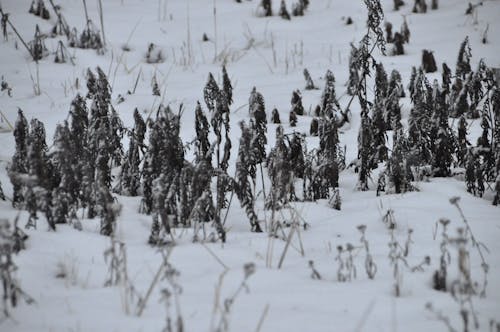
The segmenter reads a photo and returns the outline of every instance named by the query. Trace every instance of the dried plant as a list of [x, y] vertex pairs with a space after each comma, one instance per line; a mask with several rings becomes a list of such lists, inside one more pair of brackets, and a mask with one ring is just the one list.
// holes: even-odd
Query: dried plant
[[[180, 306], [180, 302], [179, 297], [182, 292], [182, 288], [177, 280], [181, 273], [173, 267], [168, 261], [164, 261], [165, 269], [163, 279], [167, 281], [168, 285], [161, 290], [161, 297], [160, 301], [165, 303], [166, 311], [166, 324], [162, 331], [165, 332], [184, 332], [184, 324]], [[174, 308], [172, 311], [172, 299], [174, 303]]]
[[456, 196], [449, 199], [450, 203], [456, 207], [459, 212], [464, 223], [466, 227], [464, 234], [465, 239], [470, 239], [472, 245], [477, 251], [481, 260], [481, 267], [483, 271], [483, 285], [482, 289], [480, 293], [481, 297], [486, 297], [486, 289], [488, 282], [487, 277], [489, 269], [489, 265], [487, 264], [483, 253], [483, 249], [489, 252], [488, 248], [486, 247], [484, 243], [478, 241], [472, 232], [470, 225], [463, 212], [459, 204], [460, 197]]
[[393, 268], [394, 288], [395, 296], [397, 297], [401, 296], [401, 290], [403, 279], [403, 273], [401, 265], [408, 267], [408, 264], [405, 258], [404, 254], [404, 250], [396, 238], [394, 233], [394, 229], [391, 229], [391, 238], [389, 244], [389, 255], [390, 263]]
[[[250, 277], [255, 273], [256, 267], [254, 263], [246, 263], [243, 268], [244, 276], [243, 274], [243, 279], [236, 290], [233, 295], [225, 299], [221, 305], [220, 300], [220, 293], [222, 285], [222, 281], [224, 276], [226, 272], [222, 274], [219, 280], [219, 284], [216, 290], [216, 306], [214, 309], [214, 315], [212, 318], [212, 325], [209, 331], [216, 332], [226, 332], [230, 331], [230, 318], [232, 307], [237, 298], [242, 290], [249, 291], [247, 282]], [[216, 311], [219, 311], [219, 318], [217, 326], [212, 326], [215, 319]]]
[[451, 220], [442, 218], [439, 221], [443, 228], [442, 235], [442, 240], [440, 244], [440, 249], [441, 253], [440, 260], [440, 266], [438, 270], [436, 270], [433, 276], [433, 289], [441, 291], [446, 291], [446, 287], [447, 269], [451, 262], [451, 257], [448, 248], [449, 242], [449, 238], [447, 234], [447, 227]]
[[28, 304], [34, 303], [36, 301], [20, 288], [19, 282], [15, 276], [15, 272], [18, 268], [13, 260], [13, 256], [16, 252], [15, 250], [17, 241], [16, 236], [16, 226], [14, 232], [11, 232], [10, 227], [11, 225], [7, 219], [0, 219], [0, 275], [3, 292], [2, 298], [3, 302], [3, 313], [5, 318], [10, 317], [10, 309], [16, 307], [20, 298], [24, 300]]
[[344, 282], [351, 281], [356, 278], [356, 268], [354, 264], [353, 257], [353, 250], [356, 248], [351, 244], [347, 242], [345, 249], [342, 245], [337, 246], [337, 251], [338, 251], [337, 255], [335, 259], [338, 263], [337, 276], [337, 280], [340, 282]]
[[374, 279], [375, 276], [377, 271], [377, 266], [373, 260], [373, 258], [371, 255], [369, 248], [369, 244], [365, 236], [365, 234], [367, 226], [365, 225], [360, 225], [356, 227], [360, 231], [361, 235], [360, 241], [362, 244], [365, 251], [366, 256], [365, 261], [365, 270], [367, 274], [370, 279]]
[[322, 279], [321, 276], [317, 270], [315, 269], [314, 262], [313, 260], [309, 260], [308, 265], [310, 267], [311, 271], [311, 278], [314, 280], [320, 280]]

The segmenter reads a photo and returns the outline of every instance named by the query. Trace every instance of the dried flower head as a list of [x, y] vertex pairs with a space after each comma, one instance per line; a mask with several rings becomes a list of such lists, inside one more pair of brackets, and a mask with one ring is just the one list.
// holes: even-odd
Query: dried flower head
[[457, 205], [460, 199], [460, 197], [458, 196], [454, 196], [450, 198], [449, 201], [451, 204], [456, 205]]
[[450, 222], [450, 220], [446, 218], [440, 218], [439, 221], [445, 228]]
[[246, 263], [244, 266], [244, 272], [245, 278], [247, 278], [251, 276], [251, 275], [255, 273], [256, 269], [256, 267], [255, 263], [251, 262], [250, 263]]

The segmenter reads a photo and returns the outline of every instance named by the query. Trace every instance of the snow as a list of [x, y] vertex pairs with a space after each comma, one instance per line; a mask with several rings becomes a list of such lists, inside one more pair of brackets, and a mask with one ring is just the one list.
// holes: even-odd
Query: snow
[[[432, 290], [432, 274], [439, 266], [440, 229], [433, 238], [438, 218], [450, 218], [449, 234], [454, 236], [458, 227], [465, 227], [457, 210], [448, 200], [453, 196], [461, 196], [460, 204], [476, 237], [489, 249], [486, 258], [489, 265], [487, 296], [472, 298], [482, 331], [487, 331], [490, 320], [500, 321], [500, 209], [491, 205], [492, 192], [488, 190], [482, 199], [466, 193], [465, 182], [454, 178], [435, 178], [417, 184], [420, 191], [397, 195], [375, 196], [376, 183], [371, 183], [369, 192], [356, 192], [357, 175], [350, 168], [340, 174], [341, 211], [331, 209], [326, 200], [292, 204], [310, 227], [300, 231], [305, 256], [300, 255], [298, 238], [294, 237], [281, 269], [276, 268], [286, 242], [275, 238], [271, 268], [265, 265], [269, 239], [266, 233], [252, 234], [246, 216], [235, 199], [229, 211], [227, 243], [193, 243], [191, 230], [175, 230], [176, 245], [169, 260], [180, 273], [178, 281], [181, 286], [180, 305], [186, 331], [210, 331], [216, 287], [225, 268], [211, 253], [227, 266], [221, 289], [221, 299], [232, 296], [243, 279], [243, 265], [248, 262], [256, 263], [256, 272], [247, 281], [248, 289], [236, 298], [229, 317], [231, 331], [255, 331], [265, 308], [270, 306], [260, 331], [435, 331], [447, 328], [425, 309], [427, 301], [447, 316], [454, 327], [461, 329], [459, 305], [450, 294]], [[277, 16], [257, 18], [257, 1], [207, 0], [171, 1], [105, 0], [103, 6], [107, 53], [99, 56], [95, 51], [69, 48], [76, 65], [53, 63], [53, 54], [39, 62], [38, 68], [13, 34], [0, 43], [0, 72], [12, 88], [13, 98], [0, 92], [0, 110], [10, 123], [15, 123], [18, 107], [23, 110], [28, 120], [35, 117], [44, 122], [49, 146], [56, 126], [67, 118], [70, 102], [77, 93], [86, 94], [85, 69], [99, 66], [107, 73], [113, 88], [113, 101], [121, 94], [126, 100], [115, 106], [125, 126], [133, 126], [133, 108], [138, 107], [144, 117], [162, 102], [175, 109], [184, 104], [181, 134], [184, 143], [194, 138], [194, 111], [197, 100], [203, 101], [203, 90], [209, 71], [221, 83], [221, 58], [225, 59], [233, 87], [234, 104], [231, 109], [232, 160], [228, 173], [233, 174], [240, 130], [237, 122], [249, 119], [247, 101], [253, 86], [264, 95], [268, 119], [274, 106], [278, 109], [286, 132], [308, 132], [311, 116], [300, 117], [296, 128], [287, 126], [292, 91], [300, 89], [306, 114], [319, 102], [327, 68], [334, 73], [341, 106], [345, 107], [349, 99], [345, 92], [351, 41], [356, 45], [365, 32], [366, 10], [362, 1], [312, 0], [305, 16], [286, 21]], [[12, 311], [12, 318], [0, 323], [0, 331], [146, 331], [163, 329], [165, 322], [165, 304], [160, 302], [160, 290], [168, 284], [164, 279], [156, 286], [141, 317], [126, 314], [123, 307], [123, 286], [103, 287], [108, 269], [102, 254], [110, 245], [110, 238], [99, 235], [99, 220], [82, 220], [83, 232], [63, 224], [51, 233], [42, 217], [36, 230], [28, 230], [27, 248], [13, 258], [20, 269], [16, 272], [22, 288], [36, 300], [36, 305], [21, 304]], [[482, 57], [490, 67], [500, 67], [500, 2], [491, 0], [478, 7], [477, 23], [464, 14], [468, 0], [441, 0], [439, 9], [425, 14], [412, 14], [410, 0], [397, 12], [393, 12], [393, 0], [383, 0], [384, 15], [397, 32], [405, 15], [411, 32], [410, 44], [405, 44], [405, 56], [376, 56], [389, 74], [392, 69], [399, 69], [406, 87], [413, 66], [420, 66], [422, 49], [433, 50], [439, 70], [443, 61], [454, 71], [458, 49], [465, 36], [469, 36], [473, 56], [471, 65], [474, 70]], [[137, 213], [141, 198], [117, 197], [123, 206], [116, 237], [126, 243], [128, 275], [136, 290], [144, 296], [162, 260], [161, 252], [147, 244], [152, 217]], [[408, 229], [413, 229], [413, 240], [407, 260], [410, 266], [418, 265], [428, 254], [432, 263], [419, 273], [403, 269], [402, 297], [394, 298], [392, 269], [388, 258], [390, 233], [381, 219], [388, 209], [394, 210], [397, 224], [395, 235], [404, 244]], [[356, 251], [357, 278], [349, 283], [337, 282], [336, 246], [350, 243], [359, 246], [360, 232], [355, 228], [361, 224], [367, 225], [366, 235], [378, 270], [374, 280], [368, 279], [364, 270], [364, 252]], [[42, 32], [49, 32], [55, 22], [53, 11], [49, 22], [27, 13], [31, 1], [3, 0], [2, 7], [25, 40], [29, 41], [39, 23]], [[13, 133], [0, 131], [0, 179], [6, 196], [12, 197], [12, 189], [5, 169], [15, 150]], [[341, 144], [347, 146], [347, 163], [356, 157], [360, 107], [355, 104], [351, 123], [340, 135]], [[61, 11], [69, 23], [81, 32], [85, 22], [82, 2], [75, 0], [61, 1]], [[145, 57], [149, 43], [156, 44], [166, 58], [159, 64], [146, 64]], [[481, 265], [476, 250], [471, 249], [472, 280], [482, 283]], [[0, 218], [14, 219], [18, 213], [8, 201], [0, 201]], [[99, 27], [98, 1], [86, 1], [94, 26]], [[319, 90], [304, 90], [305, 83], [302, 72], [306, 66]], [[451, 247], [452, 259], [449, 280], [458, 277], [456, 251]], [[152, 97], [150, 82], [155, 74], [163, 97]], [[39, 69], [41, 95], [35, 97], [30, 76], [35, 77]], [[479, 121], [472, 121], [469, 140], [473, 143], [480, 134]], [[308, 260], [312, 259], [323, 280], [312, 280]], [[276, 125], [268, 125], [268, 150], [274, 145]], [[271, 214], [263, 211], [263, 198], [259, 195], [256, 208], [261, 219]], [[70, 272], [66, 279], [55, 278], [62, 263]], [[408, 119], [410, 100], [401, 99], [404, 120]], [[51, 52], [56, 51], [58, 38], [44, 41]], [[482, 34], [489, 23], [489, 44], [481, 44]], [[318, 144], [317, 138], [307, 137], [310, 149]], [[29, 218], [27, 212], [20, 212], [20, 226]], [[133, 87], [139, 74], [136, 94], [126, 95]], [[440, 79], [439, 72], [428, 75], [429, 80]], [[273, 0], [273, 10], [277, 13], [280, 1]], [[355, 21], [352, 25], [344, 25], [348, 15]], [[213, 12], [214, 3], [217, 7], [215, 30]], [[203, 32], [209, 36], [210, 42], [202, 42]], [[220, 56], [218, 62], [213, 61], [215, 49]], [[126, 52], [121, 49], [125, 44], [131, 49]], [[290, 12], [293, 1], [286, 1]], [[290, 219], [288, 211], [283, 218]]]

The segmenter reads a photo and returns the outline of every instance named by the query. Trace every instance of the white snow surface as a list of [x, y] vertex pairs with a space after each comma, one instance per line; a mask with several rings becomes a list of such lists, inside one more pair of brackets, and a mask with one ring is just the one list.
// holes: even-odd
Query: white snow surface
[[[493, 193], [489, 189], [481, 199], [466, 192], [465, 182], [454, 178], [436, 178], [416, 184], [421, 191], [398, 195], [375, 196], [376, 183], [366, 192], [355, 191], [357, 175], [350, 168], [340, 174], [341, 211], [333, 210], [326, 201], [292, 204], [311, 227], [300, 232], [305, 255], [300, 254], [298, 237], [294, 237], [281, 269], [276, 268], [286, 242], [274, 239], [272, 267], [266, 267], [265, 259], [269, 241], [267, 233], [252, 234], [245, 214], [235, 199], [229, 210], [227, 243], [204, 244], [228, 267], [221, 288], [221, 299], [231, 297], [243, 278], [243, 265], [248, 262], [256, 263], [256, 272], [247, 281], [248, 289], [238, 296], [230, 312], [230, 331], [255, 331], [267, 305], [268, 309], [260, 331], [446, 331], [446, 326], [424, 308], [427, 301], [447, 316], [454, 327], [461, 331], [460, 306], [448, 292], [432, 290], [432, 274], [439, 266], [440, 231], [433, 238], [438, 218], [450, 218], [450, 235], [464, 225], [457, 210], [448, 200], [453, 196], [461, 196], [460, 204], [476, 237], [489, 249], [485, 257], [489, 265], [487, 296], [472, 298], [482, 331], [488, 331], [490, 320], [500, 321], [500, 209], [491, 205]], [[288, 126], [291, 92], [301, 89], [305, 110], [314, 109], [320, 98], [324, 74], [328, 68], [335, 74], [337, 95], [344, 108], [349, 98], [345, 93], [348, 74], [349, 43], [357, 44], [365, 31], [366, 9], [362, 1], [330, 0], [312, 0], [305, 16], [286, 21], [278, 17], [256, 17], [257, 0], [237, 3], [233, 0], [166, 0], [160, 1], [104, 0], [103, 10], [107, 52], [99, 56], [94, 50], [70, 49], [76, 64], [53, 64], [53, 54], [40, 61], [38, 69], [42, 94], [35, 97], [30, 76], [36, 77], [36, 66], [14, 34], [10, 33], [8, 42], [0, 41], [0, 73], [13, 89], [13, 97], [0, 94], [0, 109], [11, 124], [15, 122], [18, 107], [23, 110], [28, 120], [35, 117], [44, 122], [49, 146], [56, 126], [67, 118], [70, 103], [77, 93], [86, 94], [85, 69], [100, 66], [108, 75], [113, 88], [113, 101], [121, 94], [127, 99], [115, 106], [127, 127], [133, 126], [133, 111], [136, 106], [145, 116], [162, 102], [177, 109], [181, 102], [184, 106], [181, 135], [184, 142], [194, 139], [194, 108], [197, 100], [203, 101], [203, 90], [209, 71], [221, 82], [221, 56], [214, 61], [214, 54], [226, 56], [227, 68], [234, 87], [234, 103], [231, 109], [232, 159], [229, 174], [233, 172], [240, 131], [237, 122], [249, 119], [247, 101], [253, 85], [264, 95], [268, 117], [273, 107], [278, 108], [286, 132], [308, 132], [311, 116], [299, 117], [298, 127]], [[159, 281], [141, 317], [124, 313], [122, 286], [104, 287], [107, 269], [102, 253], [110, 244], [110, 238], [99, 235], [99, 220], [82, 220], [82, 232], [64, 224], [51, 233], [42, 217], [36, 230], [28, 230], [27, 248], [14, 257], [21, 287], [37, 301], [33, 306], [22, 303], [12, 311], [12, 318], [0, 323], [0, 331], [160, 331], [165, 325], [165, 304], [158, 302], [166, 281]], [[410, 0], [397, 12], [393, 11], [393, 0], [383, 0], [385, 17], [397, 32], [405, 14], [411, 33], [410, 44], [405, 44], [406, 55], [385, 57], [377, 51], [375, 57], [384, 64], [386, 71], [400, 70], [406, 87], [412, 65], [420, 66], [422, 48], [433, 50], [439, 69], [444, 61], [454, 70], [460, 44], [467, 35], [471, 42], [473, 70], [482, 57], [490, 67], [500, 67], [500, 1], [485, 1], [478, 9], [477, 22], [464, 14], [468, 0], [441, 0], [439, 10], [428, 10], [428, 14], [412, 14]], [[191, 232], [175, 230], [176, 245], [169, 260], [180, 273], [180, 306], [186, 331], [210, 331], [216, 287], [225, 268], [199, 243], [192, 243]], [[123, 207], [118, 223], [118, 237], [126, 243], [129, 276], [138, 292], [145, 294], [162, 260], [160, 252], [147, 244], [152, 217], [138, 213], [140, 197], [116, 197]], [[432, 263], [421, 272], [404, 271], [402, 294], [398, 299], [393, 295], [393, 276], [388, 257], [390, 234], [381, 217], [389, 208], [394, 210], [397, 223], [396, 235], [403, 244], [408, 230], [413, 228], [413, 240], [407, 260], [410, 266], [418, 265], [428, 254]], [[358, 224], [367, 224], [367, 236], [378, 271], [373, 281], [364, 272], [364, 252], [358, 250], [355, 259], [357, 278], [345, 284], [337, 281], [336, 247], [348, 243], [360, 246]], [[30, 0], [2, 0], [2, 7], [23, 37], [30, 41], [37, 23], [43, 32], [49, 32], [55, 22], [52, 9], [50, 22], [28, 14]], [[0, 132], [0, 178], [6, 196], [12, 197], [12, 189], [5, 169], [15, 150], [13, 132]], [[354, 102], [351, 125], [340, 136], [341, 145], [347, 145], [347, 162], [356, 157], [360, 107]], [[70, 25], [82, 31], [85, 21], [82, 0], [60, 0], [61, 11]], [[159, 64], [147, 64], [143, 58], [151, 41], [163, 50], [165, 61]], [[472, 278], [481, 284], [482, 272], [477, 251], [471, 248]], [[0, 201], [0, 218], [14, 219], [18, 212], [6, 201]], [[306, 91], [302, 71], [308, 69], [320, 90]], [[99, 27], [98, 1], [87, 1], [90, 19]], [[161, 98], [152, 96], [150, 82], [155, 72], [162, 92]], [[458, 277], [456, 250], [451, 247], [452, 263], [448, 280]], [[67, 279], [55, 278], [61, 262], [73, 271]], [[312, 259], [323, 280], [312, 280], [308, 260]], [[257, 202], [259, 218], [270, 217], [263, 209], [263, 199], [260, 195]], [[471, 123], [471, 142], [480, 134], [479, 122]], [[269, 147], [274, 146], [275, 125], [268, 125]], [[55, 51], [58, 39], [46, 38], [46, 44], [51, 52]], [[489, 43], [481, 44], [482, 33], [489, 23]], [[402, 101], [404, 120], [409, 115], [409, 98]], [[135, 95], [126, 95], [127, 90], [132, 90], [140, 70], [141, 74]], [[317, 143], [317, 139], [308, 137], [307, 142], [312, 149]], [[22, 211], [20, 221], [22, 226], [29, 215]], [[273, 10], [277, 13], [280, 1], [273, 0]], [[352, 25], [344, 25], [348, 15], [355, 21]], [[429, 79], [440, 78], [439, 72], [428, 75]], [[202, 43], [203, 32], [211, 39]], [[214, 3], [216, 7], [216, 30], [214, 26]], [[284, 212], [282, 218], [290, 220], [289, 212]], [[126, 43], [131, 51], [121, 51]], [[286, 1], [290, 11], [293, 1]]]

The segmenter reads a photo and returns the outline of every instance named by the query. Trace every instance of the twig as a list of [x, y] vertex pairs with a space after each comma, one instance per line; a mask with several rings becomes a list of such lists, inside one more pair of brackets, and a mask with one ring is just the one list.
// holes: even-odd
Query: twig
[[372, 312], [375, 305], [376, 301], [377, 300], [373, 299], [372, 300], [368, 305], [364, 311], [361, 317], [361, 319], [358, 323], [354, 331], [360, 332], [365, 324], [371, 312]]
[[172, 251], [173, 250], [169, 250], [167, 254], [166, 258], [163, 259], [159, 268], [153, 279], [147, 292], [144, 298], [140, 300], [139, 301], [137, 311], [137, 316], [140, 317], [152, 292], [158, 281], [165, 266], [165, 263]]
[[138, 84], [139, 79], [142, 72], [142, 67], [141, 67], [136, 79], [132, 93], [133, 94], [135, 94], [136, 90], [136, 88]]
[[201, 242], [200, 243], [209, 253], [225, 270], [229, 270], [228, 266], [224, 264], [222, 260], [207, 246], [206, 245], [205, 243]]
[[106, 47], [106, 42], [105, 37], [104, 26], [103, 13], [102, 0], [98, 0], [99, 7], [99, 11], [100, 21], [102, 33], [103, 42], [103, 46]]
[[[25, 47], [28, 51], [34, 60], [35, 58], [31, 50], [27, 44], [18, 32], [10, 20], [8, 16], [7, 17], [7, 22], [12, 29]], [[4, 17], [8, 14], [5, 14], [0, 5], [0, 14], [3, 18]], [[37, 61], [36, 59], [35, 61]]]
[[288, 236], [287, 241], [286, 243], [278, 265], [278, 269], [280, 269], [283, 263], [287, 252], [290, 245], [291, 240], [296, 229], [296, 226], [294, 222]]
[[255, 331], [258, 332], [261, 330], [263, 323], [268, 313], [269, 308], [269, 304], [266, 304], [266, 305], [260, 318], [257, 326]]

